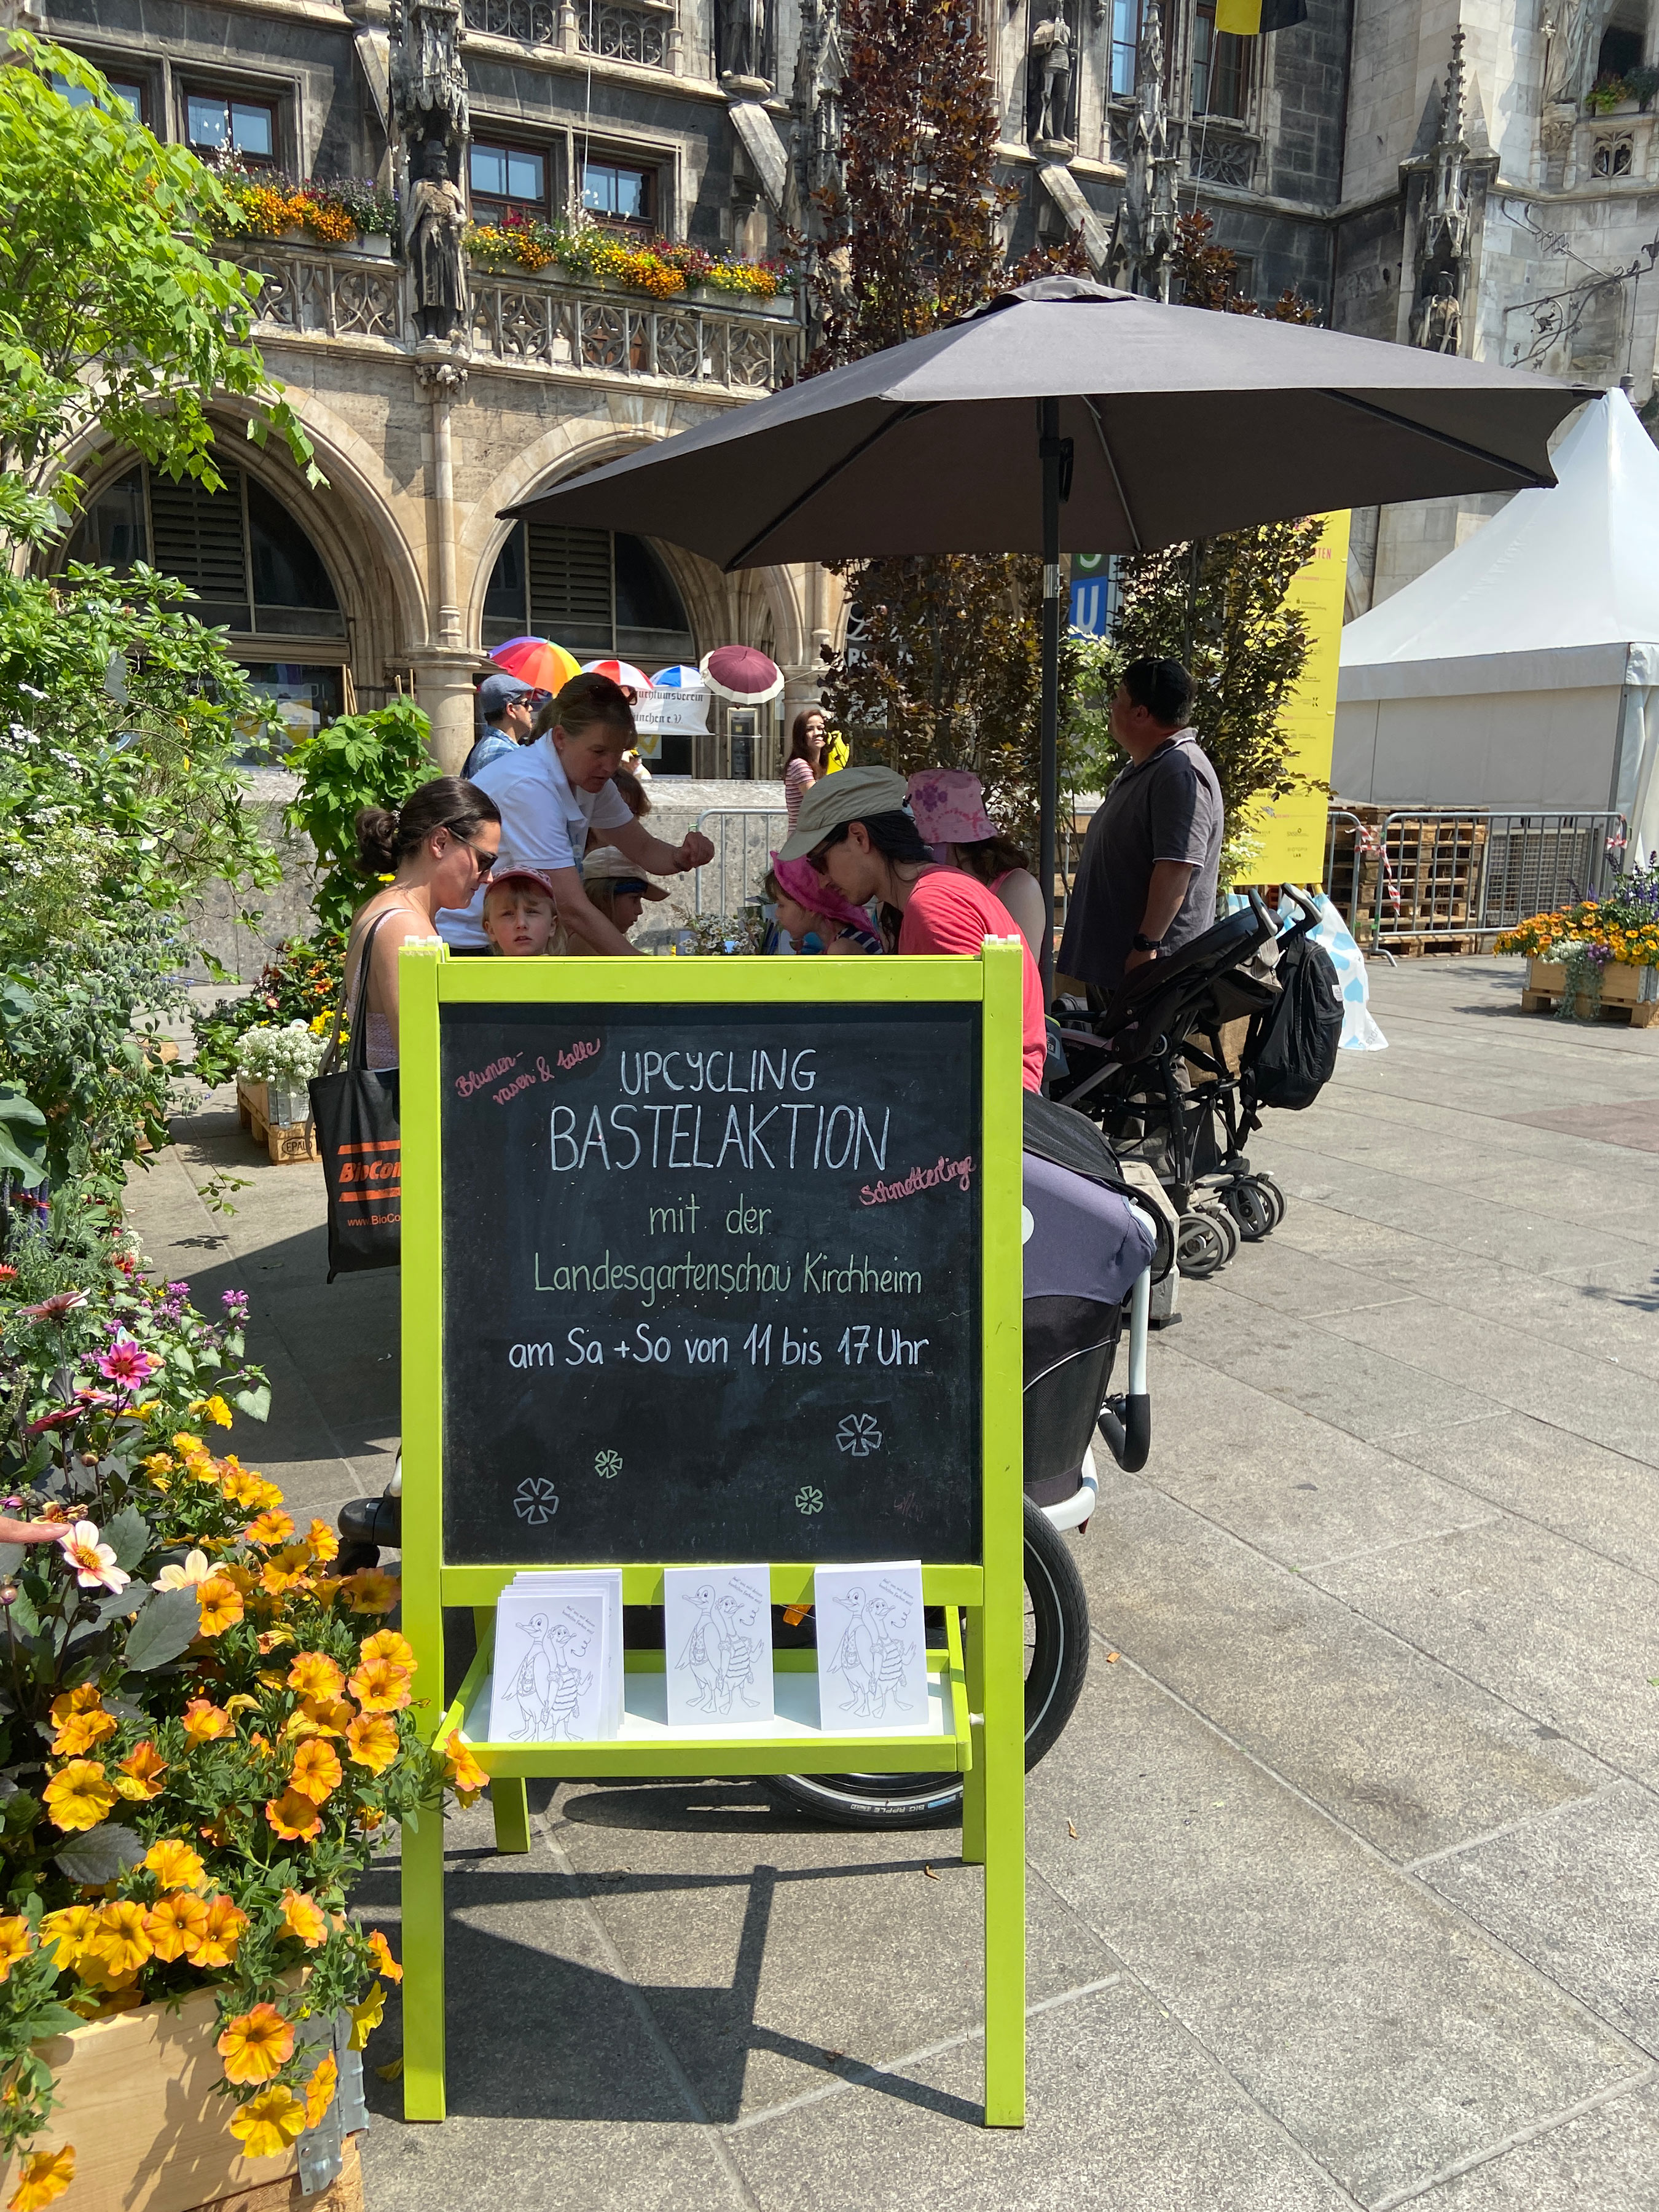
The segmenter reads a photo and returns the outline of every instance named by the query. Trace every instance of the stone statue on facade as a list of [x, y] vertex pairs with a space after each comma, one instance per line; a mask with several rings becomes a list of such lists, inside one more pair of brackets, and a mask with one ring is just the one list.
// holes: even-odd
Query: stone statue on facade
[[406, 141], [428, 138], [436, 122], [443, 138], [455, 145], [467, 138], [470, 125], [467, 82], [460, 55], [461, 0], [392, 0], [390, 24], [390, 87], [392, 109], [399, 131]]
[[1434, 291], [1419, 303], [1413, 322], [1411, 342], [1420, 349], [1447, 354], [1457, 354], [1461, 349], [1462, 313], [1451, 274], [1443, 272], [1437, 280]]
[[465, 259], [463, 240], [467, 216], [461, 190], [449, 172], [448, 152], [441, 137], [421, 140], [411, 149], [408, 230], [409, 254], [420, 333], [423, 338], [451, 340], [465, 327], [468, 301]]
[[1068, 145], [1073, 54], [1069, 25], [1062, 9], [1034, 29], [1030, 45], [1029, 76], [1036, 113], [1033, 137], [1038, 144]]
[[1609, 9], [1609, 0], [1553, 0], [1547, 20], [1550, 40], [1545, 94], [1547, 104], [1579, 104], [1592, 86], [1601, 41]]
[[1109, 282], [1166, 301], [1170, 299], [1176, 224], [1176, 160], [1170, 150], [1164, 88], [1164, 51], [1160, 9], [1147, 9], [1138, 55], [1134, 111], [1129, 125], [1125, 179], [1105, 270]]
[[723, 75], [759, 79], [765, 77], [769, 58], [767, 0], [720, 0], [720, 65]]

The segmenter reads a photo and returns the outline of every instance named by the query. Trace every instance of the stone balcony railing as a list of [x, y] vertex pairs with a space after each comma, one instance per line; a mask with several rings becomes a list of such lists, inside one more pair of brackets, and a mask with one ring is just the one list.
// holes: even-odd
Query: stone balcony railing
[[489, 37], [678, 73], [683, 65], [676, 0], [463, 0], [463, 15], [467, 30]]
[[[789, 382], [799, 369], [800, 329], [787, 302], [746, 305], [728, 295], [677, 295], [663, 301], [573, 282], [562, 275], [494, 274], [475, 270], [471, 275], [471, 356], [477, 365], [660, 381], [750, 398]], [[397, 261], [277, 240], [240, 248], [238, 258], [263, 279], [256, 319], [265, 333], [352, 342], [413, 353], [416, 340], [405, 301], [405, 272]]]

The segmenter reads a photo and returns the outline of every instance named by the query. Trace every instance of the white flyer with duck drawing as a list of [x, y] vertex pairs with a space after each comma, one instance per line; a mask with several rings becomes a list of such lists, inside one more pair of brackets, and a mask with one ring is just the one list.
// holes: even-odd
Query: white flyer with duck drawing
[[774, 1702], [769, 1567], [760, 1564], [665, 1569], [665, 1656], [667, 1719], [671, 1726], [689, 1726], [714, 1730], [774, 1719]]
[[910, 1561], [855, 1565], [819, 1565], [813, 1574], [821, 1729], [831, 1733], [921, 1729], [931, 1724], [921, 1562]]

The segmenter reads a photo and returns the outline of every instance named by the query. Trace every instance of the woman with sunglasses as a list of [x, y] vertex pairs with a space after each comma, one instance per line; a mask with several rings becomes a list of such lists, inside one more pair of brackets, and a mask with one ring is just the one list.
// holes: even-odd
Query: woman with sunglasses
[[489, 877], [501, 843], [501, 817], [495, 801], [476, 785], [455, 777], [438, 777], [421, 787], [396, 813], [382, 808], [363, 808], [356, 819], [359, 862], [367, 873], [392, 878], [354, 917], [347, 950], [343, 1006], [356, 1006], [363, 946], [372, 939], [366, 1006], [366, 1062], [370, 1070], [395, 1067], [398, 1060], [398, 955], [403, 944], [434, 939], [436, 915], [444, 908], [465, 908]]

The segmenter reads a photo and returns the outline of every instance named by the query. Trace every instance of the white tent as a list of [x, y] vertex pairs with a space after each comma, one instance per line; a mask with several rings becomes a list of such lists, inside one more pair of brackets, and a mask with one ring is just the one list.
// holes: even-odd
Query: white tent
[[1659, 841], [1659, 454], [1623, 393], [1614, 390], [1588, 404], [1555, 451], [1556, 488], [1525, 490], [1433, 568], [1343, 630], [1332, 783], [1345, 799], [1371, 803], [1624, 812], [1644, 859]]

